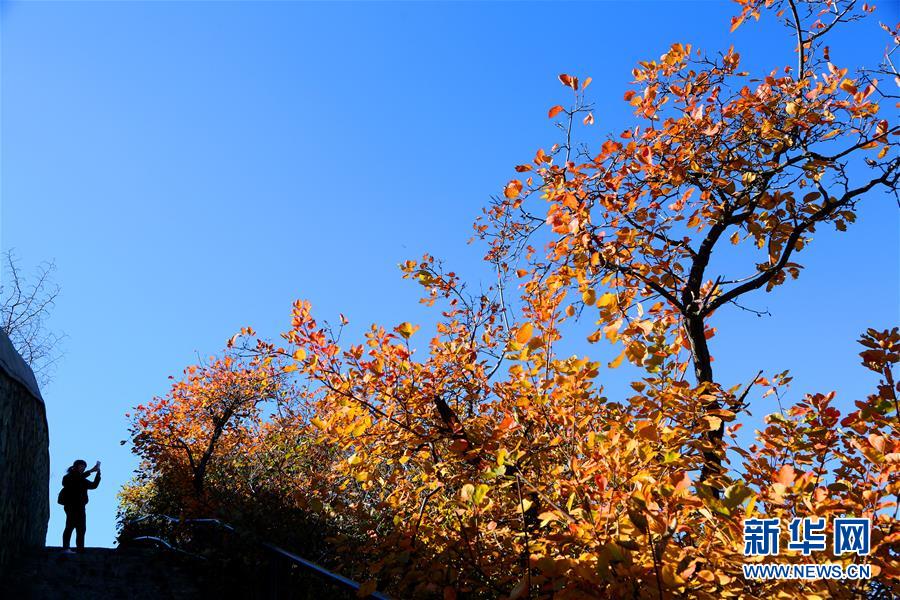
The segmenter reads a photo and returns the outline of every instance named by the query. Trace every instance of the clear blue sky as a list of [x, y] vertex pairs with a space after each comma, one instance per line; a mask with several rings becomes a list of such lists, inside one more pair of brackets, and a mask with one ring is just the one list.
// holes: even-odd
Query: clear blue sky
[[[345, 312], [357, 330], [369, 322], [428, 321], [414, 286], [400, 281], [396, 265], [428, 250], [477, 282], [482, 247], [465, 245], [480, 207], [514, 175], [511, 168], [559, 139], [545, 113], [569, 98], [555, 76], [561, 72], [592, 77], [597, 135], [626, 126], [629, 110], [621, 98], [636, 60], [657, 57], [675, 40], [711, 49], [735, 44], [752, 68], [793, 63], [786, 32], [771, 21], [727, 33], [733, 4], [711, 2], [494, 3], [412, 3], [60, 2], [0, 3], [2, 26], [2, 249], [15, 248], [26, 267], [54, 259], [62, 292], [52, 325], [69, 335], [54, 382], [44, 389], [51, 432], [51, 495], [72, 459], [103, 460], [105, 478], [89, 504], [88, 545], [112, 545], [116, 492], [135, 466], [125, 440], [128, 408], [165, 392], [168, 378], [197, 358], [217, 351], [235, 330], [249, 323], [267, 336], [287, 328], [291, 300], [308, 297], [323, 318]], [[853, 340], [868, 325], [888, 327], [898, 322], [898, 210], [890, 198], [879, 194], [863, 204], [859, 223], [843, 236], [824, 230], [802, 260], [807, 266], [800, 279], [752, 302], [774, 314], [765, 320], [732, 310], [718, 317], [713, 349], [722, 382], [746, 382], [758, 369], [795, 371], [794, 393], [839, 389], [844, 407], [874, 383], [859, 365]], [[870, 21], [832, 50], [834, 61], [850, 64], [876, 60], [885, 42]], [[64, 517], [54, 503], [48, 542], [57, 546]], [[881, 1], [881, 19], [897, 21], [897, 4]], [[773, 412], [763, 401], [753, 412]]]

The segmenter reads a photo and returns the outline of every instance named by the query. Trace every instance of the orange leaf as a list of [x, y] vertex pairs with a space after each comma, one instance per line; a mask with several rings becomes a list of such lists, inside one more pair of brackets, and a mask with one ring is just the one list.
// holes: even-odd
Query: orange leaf
[[504, 191], [505, 197], [509, 199], [514, 199], [520, 194], [522, 189], [522, 185], [521, 181], [517, 180], [511, 180], [507, 185]]
[[790, 465], [786, 465], [782, 466], [777, 475], [775, 481], [784, 485], [789, 486], [795, 480], [796, 476], [794, 468]]
[[841, 82], [840, 87], [841, 89], [851, 94], [855, 94], [857, 92], [857, 88], [850, 79], [845, 79]]
[[533, 327], [532, 323], [524, 323], [518, 330], [515, 336], [516, 341], [521, 344], [525, 344], [531, 339], [533, 332]]
[[556, 105], [552, 107], [551, 107], [548, 112], [548, 116], [549, 118], [553, 118], [565, 109], [560, 105]]
[[614, 369], [620, 366], [625, 356], [625, 351], [623, 351], [620, 355], [608, 364], [608, 368]]

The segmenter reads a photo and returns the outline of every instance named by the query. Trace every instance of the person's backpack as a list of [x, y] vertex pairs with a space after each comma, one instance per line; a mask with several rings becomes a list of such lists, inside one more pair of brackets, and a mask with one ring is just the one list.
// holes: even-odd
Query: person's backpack
[[65, 505], [66, 496], [65, 492], [65, 488], [62, 488], [59, 493], [57, 499], [57, 503], [60, 505]]

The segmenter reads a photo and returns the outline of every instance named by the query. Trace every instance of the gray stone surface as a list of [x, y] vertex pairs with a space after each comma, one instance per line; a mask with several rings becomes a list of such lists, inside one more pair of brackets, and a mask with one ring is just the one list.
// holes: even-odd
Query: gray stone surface
[[44, 547], [49, 516], [49, 438], [45, 407], [31, 370], [14, 350], [6, 334], [0, 331], [0, 571], [27, 548]]
[[0, 329], [0, 371], [4, 372], [6, 376], [18, 382], [25, 387], [32, 396], [43, 402], [41, 394], [35, 377], [32, 370], [21, 356], [15, 349], [5, 332]]

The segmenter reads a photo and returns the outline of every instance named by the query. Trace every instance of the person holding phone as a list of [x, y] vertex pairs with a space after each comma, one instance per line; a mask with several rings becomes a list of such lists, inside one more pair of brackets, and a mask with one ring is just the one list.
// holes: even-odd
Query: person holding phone
[[[100, 460], [90, 469], [86, 470], [87, 465], [86, 461], [78, 459], [68, 469], [62, 481], [63, 489], [60, 496], [66, 515], [66, 522], [63, 534], [63, 553], [73, 553], [70, 547], [70, 543], [72, 531], [76, 531], [76, 547], [83, 551], [86, 527], [86, 516], [85, 507], [88, 502], [88, 490], [97, 488], [101, 479]], [[90, 481], [88, 477], [92, 472], [96, 474], [94, 480]]]

